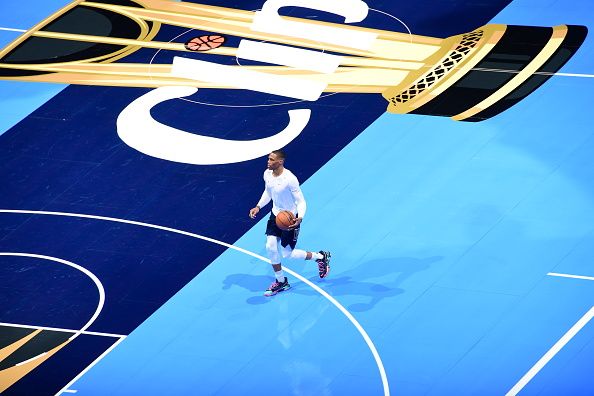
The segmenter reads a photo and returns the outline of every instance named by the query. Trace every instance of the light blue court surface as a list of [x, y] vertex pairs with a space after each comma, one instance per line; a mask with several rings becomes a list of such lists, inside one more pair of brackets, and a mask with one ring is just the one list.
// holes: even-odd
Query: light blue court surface
[[[49, 84], [27, 83], [11, 81], [0, 81], [0, 135], [28, 115], [63, 89], [65, 86], [61, 84]], [[22, 34], [19, 30], [25, 30], [30, 28], [69, 3], [69, 0], [33, 0], [27, 2], [27, 7], [16, 7], [8, 1], [3, 1], [0, 5], [0, 48], [2, 48]]]
[[[594, 100], [594, 78], [556, 76], [524, 101], [499, 116], [481, 123], [457, 123], [448, 119], [385, 114], [302, 186], [309, 206], [299, 243], [303, 249], [331, 249], [333, 257], [332, 275], [322, 283], [317, 280], [315, 264], [289, 261], [284, 265], [320, 286], [355, 317], [379, 353], [381, 365], [375, 360], [368, 344], [350, 320], [318, 292], [293, 276], [291, 291], [270, 299], [259, 296], [272, 277], [267, 263], [230, 248], [70, 388], [83, 395], [177, 394], [214, 395], [379, 395], [387, 392], [380, 373], [385, 369], [390, 395], [504, 395], [520, 382], [522, 395], [594, 395], [594, 323], [588, 321], [536, 374], [522, 383], [523, 376], [594, 306], [594, 280], [549, 276], [550, 272], [594, 277], [594, 134], [592, 111]], [[591, 1], [518, 1], [514, 2], [492, 21], [498, 23], [549, 26], [564, 23], [594, 25]], [[594, 75], [594, 37], [591, 32], [578, 54], [561, 71]], [[234, 245], [264, 256], [263, 218]], [[258, 196], [245, 202], [246, 214]]]

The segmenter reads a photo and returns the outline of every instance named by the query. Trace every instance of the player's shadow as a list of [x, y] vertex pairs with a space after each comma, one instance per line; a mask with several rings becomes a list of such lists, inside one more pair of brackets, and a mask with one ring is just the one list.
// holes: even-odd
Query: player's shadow
[[[352, 304], [347, 307], [350, 311], [357, 312], [367, 311], [371, 309], [384, 299], [396, 296], [404, 292], [399, 286], [415, 273], [429, 269], [432, 263], [442, 260], [441, 255], [422, 259], [409, 257], [379, 259], [365, 262], [350, 270], [341, 272], [334, 277], [332, 271], [328, 278], [321, 281], [318, 277], [310, 277], [310, 281], [319, 285], [330, 294], [340, 300], [340, 296], [362, 296], [368, 298], [368, 301]], [[262, 304], [272, 300], [262, 295], [265, 288], [273, 280], [272, 276], [264, 275], [238, 274], [232, 274], [227, 276], [223, 282], [223, 290], [228, 289], [233, 286], [238, 286], [260, 295], [251, 297], [246, 300], [249, 304]], [[303, 282], [293, 279], [290, 293], [294, 293], [313, 296], [319, 294]], [[297, 271], [302, 275], [306, 270]], [[336, 265], [334, 271], [339, 272]]]
[[[272, 300], [271, 298], [263, 296], [265, 289], [273, 282], [274, 278], [272, 275], [256, 275], [240, 273], [228, 275], [224, 280], [222, 289], [227, 290], [233, 286], [237, 286], [247, 290], [258, 294], [247, 299], [246, 302], [253, 305], [262, 304]], [[294, 293], [304, 295], [317, 295], [318, 293], [313, 290], [308, 286], [298, 280], [293, 278], [290, 283], [292, 287], [289, 291], [283, 293]], [[320, 278], [312, 279], [312, 282], [317, 283]], [[290, 274], [286, 275], [291, 278]]]
[[259, 294], [246, 299], [246, 302], [253, 305], [263, 304], [271, 300], [270, 298], [264, 297], [263, 294], [267, 286], [273, 281], [273, 276], [244, 274], [237, 273], [239, 274], [232, 274], [227, 276], [223, 282], [223, 290], [227, 290], [233, 286], [239, 286], [251, 292]]
[[416, 273], [429, 269], [432, 264], [443, 259], [440, 255], [426, 258], [405, 257], [378, 259], [365, 262], [354, 268], [339, 274], [335, 277], [330, 277], [324, 281], [326, 289], [335, 297], [346, 296], [357, 296], [368, 297], [367, 301], [350, 304], [347, 308], [351, 311], [356, 312], [368, 311], [373, 308], [382, 300], [402, 294], [405, 290], [400, 287], [402, 283]]

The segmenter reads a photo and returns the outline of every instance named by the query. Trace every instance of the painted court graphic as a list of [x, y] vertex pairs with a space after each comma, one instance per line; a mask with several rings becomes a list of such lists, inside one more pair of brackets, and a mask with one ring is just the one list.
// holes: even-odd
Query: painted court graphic
[[[326, 5], [294, 4], [290, 2], [265, 2], [261, 11], [253, 12], [190, 3], [146, 1], [97, 2], [76, 1], [25, 33], [2, 51], [3, 78], [83, 84], [152, 87], [184, 85], [200, 88], [247, 88], [260, 85], [279, 95], [316, 100], [322, 92], [380, 93], [389, 101], [388, 112], [451, 116], [455, 119], [476, 121], [492, 117], [528, 95], [561, 67], [581, 45], [588, 30], [583, 26], [562, 25], [552, 28], [497, 25], [487, 25], [466, 33], [442, 39], [387, 31], [296, 19], [281, 18], [278, 13], [281, 6], [298, 5], [343, 15], [348, 23], [363, 21], [370, 9], [361, 1], [331, 2]], [[282, 66], [263, 66], [211, 67], [214, 75], [206, 74], [203, 62], [188, 62], [186, 67], [163, 64], [151, 65], [150, 70], [140, 64], [114, 62], [143, 47], [183, 51], [203, 51], [206, 45], [210, 53], [277, 64]], [[230, 34], [241, 38], [238, 48], [221, 47], [224, 36], [204, 36], [217, 44], [211, 46], [200, 40], [191, 48], [193, 38], [185, 44], [153, 41], [163, 23], [194, 29], [212, 29], [212, 33]], [[287, 46], [298, 46], [344, 54], [340, 56]], [[266, 79], [280, 82], [283, 89], [274, 88]], [[499, 70], [501, 75], [483, 73], [487, 69]], [[293, 84], [298, 92], [285, 89]], [[313, 84], [306, 93], [304, 84]], [[81, 27], [79, 20], [87, 21]]]
[[[529, 0], [459, 1], [263, 0], [259, 1], [87, 0], [36, 1], [0, 5], [0, 92], [2, 124], [0, 131], [0, 393], [8, 395], [108, 394], [253, 395], [277, 389], [279, 394], [352, 395], [590, 394], [594, 387], [587, 370], [594, 362], [592, 241], [594, 217], [592, 102], [594, 93], [593, 9], [589, 1], [550, 0], [544, 8]], [[262, 193], [262, 175], [269, 152], [284, 150], [287, 165], [300, 181], [308, 207], [298, 245], [323, 245], [332, 251], [332, 273], [320, 280], [314, 261], [282, 260], [292, 288], [270, 299], [261, 295], [273, 276], [264, 246], [268, 207], [254, 220], [247, 215]]]

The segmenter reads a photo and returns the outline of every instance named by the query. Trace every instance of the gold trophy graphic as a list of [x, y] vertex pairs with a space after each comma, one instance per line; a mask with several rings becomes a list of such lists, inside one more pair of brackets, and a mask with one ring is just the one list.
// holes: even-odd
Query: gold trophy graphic
[[[212, 89], [233, 89], [223, 84], [178, 77], [171, 73], [172, 64], [149, 64], [115, 62], [142, 48], [187, 52], [202, 51], [206, 53], [234, 57], [239, 50], [224, 45], [225, 35], [342, 55], [340, 65], [333, 73], [326, 74], [275, 65], [233, 67], [279, 75], [300, 77], [326, 83], [325, 92], [341, 92], [382, 95], [388, 101], [387, 112], [445, 116], [461, 121], [481, 121], [497, 115], [529, 95], [562, 67], [578, 49], [588, 33], [585, 26], [563, 25], [552, 27], [537, 27], [489, 24], [468, 32], [443, 39], [297, 18], [281, 17], [287, 21], [306, 23], [312, 26], [335, 27], [377, 35], [369, 49], [359, 49], [284, 35], [260, 32], [250, 29], [255, 12], [165, 0], [77, 0], [32, 28], [0, 51], [0, 79], [76, 84], [139, 87], [183, 86]], [[212, 33], [187, 42], [163, 42], [153, 41], [163, 23]]]

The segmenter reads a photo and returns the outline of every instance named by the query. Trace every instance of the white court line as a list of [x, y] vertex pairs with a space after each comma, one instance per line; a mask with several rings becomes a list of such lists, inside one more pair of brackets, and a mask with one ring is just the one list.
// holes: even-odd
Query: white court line
[[410, 28], [401, 20], [393, 15], [383, 11], [377, 9], [371, 8], [368, 9], [371, 11], [373, 11], [387, 16], [397, 21], [404, 26], [407, 31], [409, 35], [411, 45], [413, 42], [412, 33]]
[[506, 396], [512, 396], [517, 395], [534, 376], [559, 352], [594, 316], [594, 305], [581, 319], [576, 322], [572, 328], [563, 335], [555, 345], [544, 354], [541, 358], [515, 385], [511, 390], [506, 393]]
[[579, 279], [586, 280], [590, 280], [594, 281], [594, 277], [588, 276], [574, 275], [570, 274], [556, 273], [551, 272], [546, 274], [549, 276], [561, 277]]
[[[30, 210], [16, 210], [0, 209], [0, 213], [35, 214], [85, 218], [109, 221], [140, 226], [162, 230], [187, 236], [207, 241], [244, 253], [267, 263], [271, 263], [269, 259], [247, 250], [215, 239], [192, 233], [172, 228], [146, 223], [110, 217], [82, 214], [63, 212], [38, 211]], [[374, 358], [379, 370], [385, 396], [389, 396], [389, 386], [387, 377], [383, 363], [376, 348], [371, 339], [363, 328], [350, 312], [347, 311], [339, 302], [318, 286], [307, 279], [286, 267], [282, 266], [284, 270], [308, 285], [324, 297], [340, 310], [355, 327], [364, 339]], [[61, 393], [73, 383], [85, 372], [98, 362], [105, 354], [106, 354], [105, 352], [57, 394]], [[115, 343], [118, 344], [121, 340]]]
[[[571, 73], [555, 73], [551, 75], [553, 75], [557, 76], [576, 77], [590, 78], [594, 78], [594, 74], [589, 74]], [[534, 73], [537, 74], [545, 74], [543, 73]]]
[[23, 33], [27, 31], [27, 30], [12, 28], [0, 27], [0, 30], [4, 31], [8, 31], [21, 32]]
[[[0, 326], [12, 327], [21, 328], [36, 329], [52, 331], [66, 332], [75, 333], [79, 331], [79, 330], [60, 328], [49, 327], [28, 325], [11, 323], [0, 322]], [[81, 334], [90, 335], [102, 336], [119, 338], [126, 337], [125, 335], [98, 332], [86, 331], [82, 331]]]
[[[87, 269], [79, 265], [66, 260], [50, 256], [18, 252], [0, 252], [0, 256], [10, 256], [25, 257], [41, 259], [57, 262], [69, 266], [78, 270], [88, 276], [93, 281], [97, 288], [99, 293], [99, 301], [94, 313], [84, 326], [68, 339], [67, 342], [71, 342], [90, 327], [99, 315], [103, 308], [105, 300], [105, 292], [102, 284], [94, 274]], [[47, 353], [43, 353], [25, 362], [29, 362], [43, 356]], [[16, 366], [26, 363], [24, 362], [19, 362]]]
[[[592, 78], [594, 78], [594, 74], [577, 73], [549, 72], [537, 72], [532, 73], [532, 75], [556, 76], [567, 77]], [[490, 72], [503, 73], [514, 74], [518, 74], [523, 70], [510, 70], [506, 69], [486, 68], [476, 68], [470, 70], [477, 71]]]
[[37, 359], [42, 357], [46, 355], [47, 353], [48, 352], [44, 352], [34, 357], [24, 361], [18, 363], [13, 366], [17, 367], [20, 366]]
[[89, 328], [99, 315], [104, 305], [105, 299], [105, 291], [101, 282], [94, 274], [87, 269], [81, 266], [66, 260], [50, 256], [17, 252], [0, 252], [0, 256], [11, 256], [35, 258], [58, 262], [74, 268], [85, 274], [93, 281], [97, 288], [99, 293], [99, 302], [93, 315], [81, 329], [76, 331], [74, 335], [69, 338], [69, 342]]
[[103, 358], [126, 338], [121, 338], [118, 340], [103, 353], [99, 356], [89, 365], [76, 376], [65, 386], [58, 392], [57, 392], [55, 396], [59, 395], [66, 392], [71, 393], [75, 393], [78, 391], [67, 389], [72, 385]]

